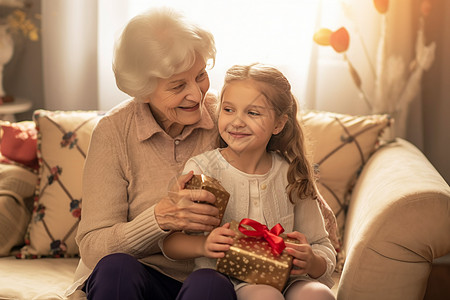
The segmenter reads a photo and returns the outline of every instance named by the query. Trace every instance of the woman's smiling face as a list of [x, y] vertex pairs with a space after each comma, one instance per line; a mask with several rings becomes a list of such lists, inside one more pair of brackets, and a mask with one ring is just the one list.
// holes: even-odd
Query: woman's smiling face
[[203, 104], [203, 100], [209, 88], [210, 84], [208, 74], [206, 71], [206, 63], [202, 60], [201, 56], [197, 55], [195, 63], [189, 70], [172, 76], [166, 79], [160, 79], [158, 83], [157, 87], [147, 100], [154, 116], [157, 121], [166, 132], [174, 125], [181, 127], [193, 124], [199, 121], [201, 117], [201, 107]]

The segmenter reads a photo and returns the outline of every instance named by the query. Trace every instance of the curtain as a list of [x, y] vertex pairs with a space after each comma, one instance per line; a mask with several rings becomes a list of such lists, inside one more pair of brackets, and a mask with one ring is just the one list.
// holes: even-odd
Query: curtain
[[97, 107], [97, 54], [97, 1], [85, 0], [71, 0], [67, 1], [43, 0], [41, 6], [42, 22], [41, 20], [44, 97], [45, 108], [52, 110], [60, 110], [93, 109]]

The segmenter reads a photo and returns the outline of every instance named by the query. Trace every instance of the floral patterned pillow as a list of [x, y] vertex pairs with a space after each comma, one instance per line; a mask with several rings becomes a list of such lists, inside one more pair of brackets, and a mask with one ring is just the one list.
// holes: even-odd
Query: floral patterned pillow
[[83, 168], [92, 130], [101, 116], [97, 111], [53, 111], [37, 110], [33, 116], [38, 134], [38, 144], [39, 176], [35, 194], [34, 208], [32, 218], [27, 230], [26, 245], [20, 250], [19, 258], [60, 257], [78, 256], [78, 248], [74, 239], [79, 221], [81, 210], [81, 185]]

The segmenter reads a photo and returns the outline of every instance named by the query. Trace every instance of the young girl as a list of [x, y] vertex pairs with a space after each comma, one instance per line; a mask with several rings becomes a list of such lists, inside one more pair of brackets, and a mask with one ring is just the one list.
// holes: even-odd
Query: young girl
[[207, 152], [192, 158], [185, 164], [185, 173], [203, 174], [216, 178], [231, 195], [225, 213], [222, 226], [215, 229], [208, 235], [190, 235], [180, 232], [176, 232], [168, 236], [163, 242], [162, 248], [165, 255], [173, 260], [195, 258], [197, 269], [215, 268], [216, 259], [224, 256], [224, 252], [230, 248], [234, 234], [229, 228], [229, 222], [233, 219], [238, 221], [248, 217], [272, 228], [275, 224], [280, 223], [291, 238], [297, 239], [301, 244], [287, 244], [286, 251], [294, 257], [290, 279], [283, 293], [268, 285], [244, 283], [232, 278], [238, 299], [335, 299], [329, 288], [334, 284], [331, 278], [335, 265], [335, 251], [328, 237], [317, 199], [318, 195], [314, 181], [312, 168], [305, 154], [302, 129], [296, 119], [297, 105], [288, 81], [281, 72], [272, 67], [260, 64], [254, 64], [246, 66], [234, 66], [227, 71], [224, 86], [222, 90], [218, 126], [224, 147]]

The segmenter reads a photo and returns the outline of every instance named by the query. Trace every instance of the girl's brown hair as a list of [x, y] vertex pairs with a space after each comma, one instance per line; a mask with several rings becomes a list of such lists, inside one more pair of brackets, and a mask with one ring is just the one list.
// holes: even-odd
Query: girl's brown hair
[[277, 69], [271, 66], [258, 63], [247, 65], [236, 65], [227, 70], [221, 94], [222, 96], [229, 83], [239, 80], [253, 80], [274, 109], [276, 119], [280, 119], [283, 115], [287, 115], [287, 121], [282, 131], [277, 134], [272, 136], [267, 146], [267, 151], [274, 151], [278, 153], [289, 163], [289, 167], [287, 175], [288, 182], [287, 191], [290, 200], [293, 204], [296, 199], [304, 199], [310, 197], [316, 198], [313, 167], [307, 158], [305, 146], [305, 140], [302, 128], [297, 119], [297, 102], [291, 91], [291, 85], [285, 76]]

